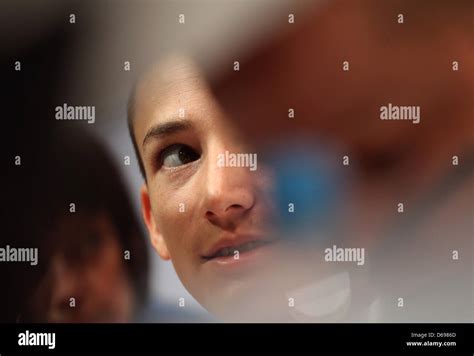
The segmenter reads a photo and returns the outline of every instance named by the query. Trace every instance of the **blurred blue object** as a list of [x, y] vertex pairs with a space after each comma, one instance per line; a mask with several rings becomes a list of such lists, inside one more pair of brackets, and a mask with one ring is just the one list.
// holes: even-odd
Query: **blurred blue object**
[[[266, 162], [274, 172], [275, 178], [275, 184], [274, 199], [278, 208], [278, 227], [281, 232], [290, 239], [295, 240], [309, 239], [317, 234], [307, 233], [332, 230], [337, 221], [337, 213], [340, 208], [345, 189], [342, 159], [331, 146], [320, 143], [316, 144], [306, 140], [300, 140], [297, 142], [287, 143], [283, 146], [279, 145], [274, 146], [266, 156]], [[317, 243], [322, 241], [312, 241]]]

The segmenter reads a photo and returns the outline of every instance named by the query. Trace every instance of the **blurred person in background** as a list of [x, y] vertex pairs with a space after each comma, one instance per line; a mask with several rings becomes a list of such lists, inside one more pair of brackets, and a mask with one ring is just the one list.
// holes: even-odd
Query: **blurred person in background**
[[[38, 260], [36, 266], [25, 262], [3, 261], [0, 265], [0, 279], [2, 283], [0, 322], [121, 322], [134, 320], [147, 300], [148, 286], [148, 258], [146, 245], [122, 181], [105, 148], [86, 132], [79, 129], [81, 123], [56, 121], [54, 115], [56, 105], [65, 101], [73, 86], [68, 70], [70, 63], [70, 54], [77, 44], [78, 27], [71, 27], [64, 19], [68, 14], [66, 7], [47, 7], [31, 2], [23, 4], [6, 4], [2, 25], [6, 27], [5, 33], [17, 33], [14, 42], [5, 36], [2, 51], [2, 76], [8, 88], [5, 93], [4, 128], [2, 132], [3, 155], [5, 171], [2, 175], [3, 191], [1, 248], [38, 248]], [[74, 3], [77, 12], [88, 7]], [[43, 16], [38, 17], [39, 6]]]
[[[100, 142], [103, 137], [93, 138], [89, 132], [78, 129], [82, 123], [55, 120], [55, 107], [61, 103], [90, 102], [100, 106], [103, 98], [96, 94], [96, 77], [83, 75], [78, 86], [75, 75], [84, 71], [75, 55], [82, 48], [77, 40], [97, 35], [97, 15], [110, 13], [103, 3], [72, 1], [65, 5], [50, 7], [30, 2], [22, 4], [10, 3], [1, 14], [6, 33], [16, 32], [17, 36], [13, 42], [8, 36], [2, 49], [2, 77], [7, 84], [4, 128], [2, 132], [4, 149], [2, 153], [6, 170], [2, 176], [3, 194], [1, 247], [39, 248], [39, 265], [10, 262], [0, 263], [0, 279], [4, 287], [0, 300], [0, 322], [118, 322], [135, 321], [160, 322], [195, 321], [204, 319], [175, 306], [148, 298], [149, 260], [147, 246], [117, 167], [112, 162], [112, 158]], [[81, 19], [75, 23], [70, 22], [71, 10]], [[99, 57], [92, 57], [96, 66]]]
[[35, 235], [40, 236], [38, 242], [39, 259], [43, 272], [25, 303], [17, 321], [50, 322], [132, 322], [147, 300], [148, 282], [148, 255], [145, 241], [119, 174], [104, 148], [89, 134], [80, 130], [53, 130], [47, 146], [39, 149], [37, 158], [40, 163], [31, 183], [33, 190], [29, 198], [32, 203], [29, 213], [30, 224], [35, 227]]

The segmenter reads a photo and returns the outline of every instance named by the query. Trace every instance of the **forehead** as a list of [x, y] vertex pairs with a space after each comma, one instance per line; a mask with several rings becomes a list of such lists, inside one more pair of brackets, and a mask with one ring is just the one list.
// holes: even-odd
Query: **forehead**
[[148, 120], [168, 111], [176, 112], [181, 108], [185, 109], [202, 101], [204, 96], [209, 96], [209, 89], [206, 84], [204, 77], [195, 63], [185, 58], [179, 57], [173, 57], [165, 60], [154, 66], [142, 76], [138, 83], [135, 95], [135, 118], [138, 120]]

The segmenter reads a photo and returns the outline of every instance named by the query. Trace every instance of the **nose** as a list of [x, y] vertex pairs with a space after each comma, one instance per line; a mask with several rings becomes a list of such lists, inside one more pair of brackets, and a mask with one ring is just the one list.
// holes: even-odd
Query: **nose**
[[209, 158], [207, 165], [204, 205], [205, 217], [211, 224], [218, 226], [226, 230], [234, 230], [241, 220], [245, 218], [252, 209], [255, 204], [256, 195], [255, 188], [256, 173], [252, 171], [247, 167], [219, 167], [217, 164], [217, 155], [213, 155], [216, 159]]

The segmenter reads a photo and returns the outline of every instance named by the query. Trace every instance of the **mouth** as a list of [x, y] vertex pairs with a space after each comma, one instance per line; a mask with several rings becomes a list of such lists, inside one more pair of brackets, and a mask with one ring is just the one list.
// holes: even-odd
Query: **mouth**
[[240, 256], [249, 252], [260, 248], [271, 243], [271, 241], [265, 240], [251, 240], [240, 244], [228, 246], [214, 248], [214, 252], [206, 256], [201, 257], [207, 261], [220, 258], [222, 259], [229, 258], [233, 258], [237, 260], [240, 259]]
[[222, 257], [232, 257], [239, 256], [247, 252], [251, 251], [268, 244], [268, 241], [258, 240], [252, 240], [236, 246], [230, 246], [217, 249], [217, 252], [209, 256], [202, 256], [206, 260], [211, 260], [215, 258]]

